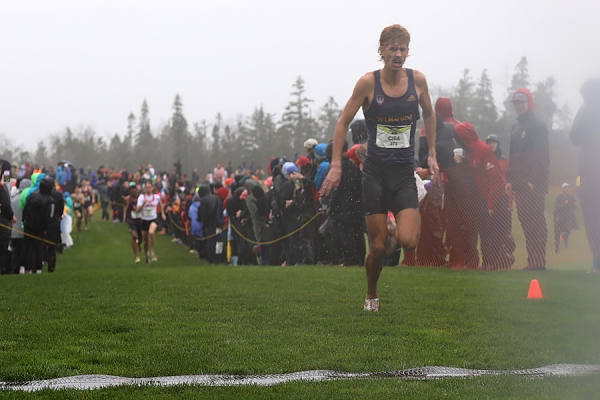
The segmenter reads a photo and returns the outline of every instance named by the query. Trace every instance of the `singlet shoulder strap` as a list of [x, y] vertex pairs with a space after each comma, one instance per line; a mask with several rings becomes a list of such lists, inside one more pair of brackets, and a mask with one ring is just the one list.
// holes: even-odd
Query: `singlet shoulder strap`
[[414, 74], [412, 69], [407, 68], [406, 70], [408, 79], [408, 90], [411, 91], [416, 94], [416, 89], [414, 79]]
[[383, 92], [383, 89], [381, 83], [381, 70], [375, 70], [374, 72], [373, 70], [375, 82], [374, 87], [374, 93], [375, 95], [384, 93]]

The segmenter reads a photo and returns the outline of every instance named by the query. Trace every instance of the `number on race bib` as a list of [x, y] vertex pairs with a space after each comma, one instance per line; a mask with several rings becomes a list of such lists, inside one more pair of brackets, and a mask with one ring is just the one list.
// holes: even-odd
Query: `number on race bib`
[[376, 146], [383, 148], [410, 148], [410, 137], [412, 125], [397, 126], [377, 125], [377, 131]]

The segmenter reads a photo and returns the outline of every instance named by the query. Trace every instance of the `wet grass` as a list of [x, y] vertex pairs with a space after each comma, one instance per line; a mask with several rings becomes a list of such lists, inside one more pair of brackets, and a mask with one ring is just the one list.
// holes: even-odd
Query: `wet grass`
[[[355, 372], [385, 371], [424, 366], [441, 366], [489, 369], [524, 369], [559, 363], [600, 364], [600, 276], [584, 274], [588, 262], [555, 265], [554, 269], [540, 273], [512, 271], [493, 273], [416, 268], [385, 267], [380, 283], [381, 308], [378, 315], [361, 311], [365, 290], [364, 269], [323, 266], [287, 267], [236, 267], [203, 265], [182, 246], [171, 244], [167, 238], [159, 237], [157, 250], [159, 261], [148, 267], [133, 263], [126, 226], [96, 222], [76, 239], [78, 245], [61, 256], [55, 274], [0, 277], [0, 381], [12, 382], [90, 374], [144, 377], [211, 373], [234, 374], [263, 374], [325, 369]], [[167, 388], [123, 387], [84, 392], [72, 391], [28, 393], [0, 391], [1, 398], [284, 398], [586, 398], [600, 390], [600, 378], [596, 377], [533, 379], [518, 377], [492, 377], [435, 381], [365, 380], [318, 383], [295, 383], [270, 387], [205, 388], [184, 386]], [[532, 278], [538, 279], [544, 294], [544, 300], [526, 300], [528, 287]]]

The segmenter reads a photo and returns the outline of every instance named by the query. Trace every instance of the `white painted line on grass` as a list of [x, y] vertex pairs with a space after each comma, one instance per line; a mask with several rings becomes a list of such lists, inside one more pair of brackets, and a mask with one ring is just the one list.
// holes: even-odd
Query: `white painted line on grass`
[[580, 376], [600, 373], [600, 365], [557, 364], [538, 368], [519, 370], [482, 370], [435, 366], [384, 372], [362, 373], [354, 373], [325, 370], [318, 370], [281, 374], [257, 375], [191, 375], [145, 378], [132, 378], [104, 375], [83, 375], [54, 379], [14, 383], [0, 382], [0, 389], [34, 392], [44, 389], [71, 389], [86, 390], [125, 385], [150, 386], [196, 385], [203, 386], [242, 386], [246, 385], [269, 386], [299, 381], [308, 382], [377, 378], [396, 378], [401, 379], [424, 380], [451, 378], [469, 378], [490, 375], [517, 375], [535, 378], [550, 377]]

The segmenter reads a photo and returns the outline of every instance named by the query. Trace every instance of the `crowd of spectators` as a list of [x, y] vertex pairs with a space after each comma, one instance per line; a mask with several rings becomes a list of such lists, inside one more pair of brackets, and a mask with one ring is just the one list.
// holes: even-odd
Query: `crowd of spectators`
[[[361, 171], [366, 152], [366, 123], [358, 119], [350, 127], [353, 145], [345, 144], [340, 185], [330, 196], [320, 197], [319, 190], [327, 173], [333, 145], [308, 138], [304, 144], [305, 154], [292, 160], [283, 156], [270, 158], [264, 169], [254, 162], [234, 168], [231, 161], [224, 166], [220, 163], [202, 178], [195, 168], [190, 176], [184, 173], [178, 159], [170, 173], [157, 171], [149, 164], [132, 172], [100, 166], [95, 172], [91, 167], [78, 169], [63, 159], [54, 167], [34, 167], [28, 161], [19, 166], [2, 159], [3, 185], [0, 194], [0, 264], [2, 274], [41, 272], [44, 264], [51, 273], [56, 267], [56, 254], [73, 245], [70, 226], [86, 230], [96, 210], [101, 210], [101, 218], [115, 223], [131, 222], [132, 214], [127, 208], [127, 200], [133, 187], [141, 194], [145, 183], [150, 183], [158, 196], [166, 218], [156, 220], [158, 234], [172, 235], [172, 242], [187, 246], [189, 252], [210, 263], [238, 265], [280, 265], [289, 266], [309, 264], [364, 265], [367, 242], [365, 231]], [[509, 158], [503, 156], [498, 135], [489, 135], [484, 142], [471, 123], [457, 121], [453, 116], [451, 99], [442, 97], [436, 101], [437, 123], [436, 153], [441, 175], [441, 185], [433, 185], [429, 170], [426, 137], [421, 133], [419, 151], [415, 158], [415, 173], [419, 195], [422, 226], [419, 243], [415, 251], [405, 253], [403, 260], [394, 238], [394, 215], [388, 215], [388, 240], [386, 265], [412, 265], [446, 267], [457, 269], [503, 270], [513, 267], [516, 244], [512, 235], [512, 213], [516, 211], [524, 232], [528, 257], [526, 269], [545, 269], [547, 232], [544, 210], [548, 190], [549, 148], [547, 127], [533, 113], [533, 98], [527, 90], [520, 90], [512, 97], [519, 117], [511, 133]], [[566, 182], [556, 201], [554, 218], [555, 252], [559, 253], [561, 243], [568, 247], [569, 233], [578, 226], [575, 217], [576, 201]], [[133, 246], [141, 242], [135, 236]], [[577, 136], [576, 144], [584, 142]]]

